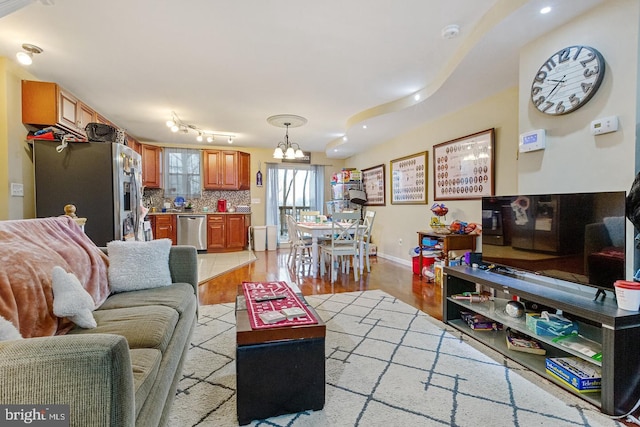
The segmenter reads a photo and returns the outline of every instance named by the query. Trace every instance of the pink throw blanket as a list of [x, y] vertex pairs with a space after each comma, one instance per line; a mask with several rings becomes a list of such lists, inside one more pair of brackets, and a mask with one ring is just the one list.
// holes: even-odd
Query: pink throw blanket
[[20, 220], [0, 221], [0, 315], [14, 324], [24, 338], [64, 334], [74, 326], [68, 319], [56, 317], [53, 312], [52, 272], [53, 266], [58, 266], [75, 275], [94, 300], [96, 308], [104, 302], [110, 293], [107, 279], [108, 261], [106, 256], [86, 235], [73, 219], [62, 215], [62, 217]]

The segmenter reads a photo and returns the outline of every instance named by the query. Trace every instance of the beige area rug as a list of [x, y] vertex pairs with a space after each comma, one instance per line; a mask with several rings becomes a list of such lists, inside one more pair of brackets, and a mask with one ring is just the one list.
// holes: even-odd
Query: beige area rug
[[[326, 398], [324, 410], [306, 411], [251, 422], [251, 427], [377, 427], [400, 426], [441, 427], [445, 426], [468, 427], [484, 426], [499, 427], [625, 427], [620, 422], [610, 419], [596, 408], [557, 386], [483, 346], [476, 347], [476, 343], [422, 312], [379, 290], [308, 296], [307, 300], [326, 323]], [[234, 303], [202, 306], [168, 424], [183, 427], [229, 427], [238, 425], [236, 407], [235, 326]], [[269, 375], [268, 367], [255, 375]]]
[[214, 253], [198, 254], [198, 284], [206, 281], [225, 273], [255, 261], [256, 257], [253, 251], [248, 250], [246, 251], [224, 253]]

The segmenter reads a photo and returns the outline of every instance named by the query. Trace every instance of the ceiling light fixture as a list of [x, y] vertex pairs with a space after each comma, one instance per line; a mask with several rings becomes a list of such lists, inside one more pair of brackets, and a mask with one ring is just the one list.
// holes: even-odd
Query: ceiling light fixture
[[455, 24], [451, 24], [446, 26], [442, 29], [441, 34], [444, 39], [451, 39], [457, 37], [459, 34], [460, 30], [459, 26]]
[[19, 51], [16, 55], [18, 62], [24, 65], [31, 65], [33, 61], [33, 55], [42, 53], [44, 51], [40, 47], [30, 44], [24, 43], [26, 44], [22, 44], [22, 49], [25, 51]]
[[300, 144], [290, 142], [289, 140], [288, 131], [289, 127], [298, 127], [307, 123], [307, 119], [303, 117], [294, 115], [283, 114], [277, 115], [267, 118], [267, 122], [274, 126], [286, 128], [284, 142], [279, 142], [273, 153], [273, 158], [278, 159], [286, 159], [290, 160], [303, 157], [305, 156], [299, 145]]
[[546, 14], [550, 12], [551, 11], [551, 7], [547, 6], [545, 7], [543, 7], [540, 11], [541, 14]]
[[165, 123], [168, 128], [174, 133], [180, 132], [186, 134], [190, 131], [193, 131], [197, 133], [196, 142], [202, 142], [205, 138], [208, 143], [214, 142], [214, 136], [221, 136], [228, 139], [226, 140], [231, 144], [236, 136], [237, 135], [226, 133], [220, 133], [202, 129], [194, 125], [183, 122], [177, 115], [175, 112], [171, 112], [172, 118]]

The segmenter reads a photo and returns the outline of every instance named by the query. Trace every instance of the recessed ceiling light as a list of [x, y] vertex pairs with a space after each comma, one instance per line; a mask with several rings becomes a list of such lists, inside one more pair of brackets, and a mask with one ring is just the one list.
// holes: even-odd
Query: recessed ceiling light
[[362, 127], [363, 129], [367, 129], [367, 125], [363, 125]]
[[345, 134], [342, 138], [344, 142], [345, 140], [345, 142], [348, 141], [348, 138]]
[[546, 14], [550, 12], [551, 11], [551, 7], [547, 6], [543, 8], [540, 11], [541, 14]]
[[417, 101], [419, 101], [421, 99], [421, 95], [419, 94], [415, 94], [414, 96], [414, 100]]

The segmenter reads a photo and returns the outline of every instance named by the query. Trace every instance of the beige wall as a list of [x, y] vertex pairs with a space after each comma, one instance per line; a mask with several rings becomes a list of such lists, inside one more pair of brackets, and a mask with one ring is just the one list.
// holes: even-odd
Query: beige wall
[[[601, 191], [628, 191], [635, 176], [638, 155], [637, 144], [638, 102], [640, 3], [636, 0], [611, 0], [521, 49], [519, 94], [520, 132], [541, 129], [546, 129], [546, 150], [521, 155], [518, 164], [518, 189], [520, 193], [576, 192]], [[606, 63], [605, 77], [598, 92], [586, 105], [572, 113], [557, 117], [548, 117], [536, 111], [529, 100], [531, 84], [534, 74], [546, 59], [561, 48], [578, 44], [592, 46], [602, 54]], [[590, 121], [616, 115], [619, 120], [619, 131], [597, 136], [590, 135]], [[627, 220], [627, 277], [632, 278], [634, 270], [634, 228]], [[611, 22], [615, 23], [615, 32], [611, 26]]]
[[[412, 131], [369, 150], [364, 154], [353, 156], [346, 162], [348, 167], [367, 168], [381, 164], [385, 164], [386, 182], [386, 206], [366, 208], [377, 211], [372, 239], [378, 246], [378, 255], [406, 264], [410, 262], [409, 251], [417, 245], [417, 231], [429, 229], [429, 222], [432, 215], [430, 209], [433, 202], [433, 171], [432, 146], [491, 128], [495, 129], [496, 194], [511, 194], [517, 191], [517, 175], [518, 97], [517, 88], [512, 88], [456, 112], [429, 122]], [[429, 152], [427, 205], [391, 205], [390, 200], [390, 160], [427, 150]], [[471, 201], [447, 201], [443, 203], [450, 209], [445, 219], [449, 222], [454, 219], [471, 222], [481, 222], [481, 209], [479, 200]]]
[[[33, 186], [33, 178], [30, 146], [26, 142], [27, 131], [21, 122], [21, 80], [34, 78], [21, 67], [6, 58], [0, 57], [0, 201], [0, 220], [28, 218], [35, 216], [35, 208]], [[24, 187], [24, 197], [10, 196], [10, 183], [22, 183]]]

